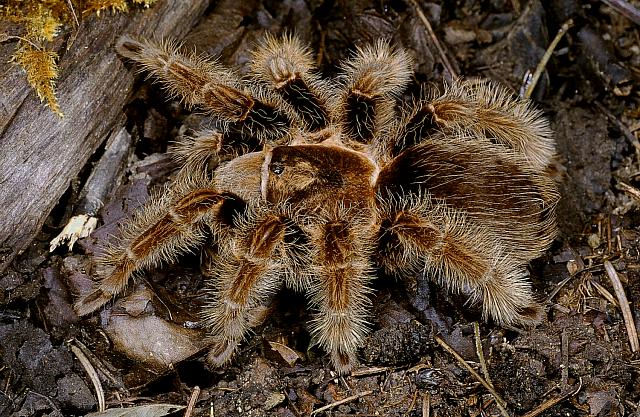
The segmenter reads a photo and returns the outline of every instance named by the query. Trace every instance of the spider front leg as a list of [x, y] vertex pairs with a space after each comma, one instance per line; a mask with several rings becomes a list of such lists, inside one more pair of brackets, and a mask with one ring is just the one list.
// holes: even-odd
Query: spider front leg
[[312, 243], [316, 249], [314, 279], [311, 284], [311, 304], [318, 312], [311, 324], [311, 331], [314, 341], [330, 353], [332, 364], [338, 373], [343, 374], [348, 372], [357, 364], [356, 351], [360, 347], [367, 332], [367, 312], [370, 305], [368, 284], [371, 270], [369, 259], [371, 252], [370, 244], [371, 216], [367, 218], [361, 213], [342, 209], [326, 218], [326, 222], [316, 225], [311, 233]]
[[201, 175], [205, 178], [210, 178], [212, 173], [218, 168], [221, 163], [229, 161], [237, 157], [260, 149], [261, 145], [255, 138], [242, 136], [237, 134], [226, 133], [216, 130], [207, 130], [196, 132], [194, 136], [183, 136], [168, 149], [172, 158], [182, 167], [177, 177], [192, 177], [196, 175]]
[[[237, 346], [244, 338], [249, 329], [261, 323], [264, 318], [263, 314], [269, 303], [271, 297], [283, 284], [287, 274], [301, 273], [291, 261], [289, 242], [290, 231], [284, 216], [265, 209], [257, 209], [247, 213], [245, 217], [238, 221], [228, 237], [221, 240], [220, 251], [212, 260], [210, 266], [211, 282], [206, 291], [207, 301], [203, 309], [203, 323], [210, 333], [213, 345], [207, 358], [210, 363], [217, 366], [223, 365], [231, 358]], [[299, 253], [301, 248], [295, 248]]]
[[359, 48], [354, 56], [343, 65], [342, 90], [339, 100], [338, 120], [347, 139], [353, 142], [363, 144], [370, 144], [376, 138], [383, 136], [382, 128], [394, 124], [396, 96], [400, 94], [408, 84], [411, 75], [410, 60], [406, 53], [402, 50], [393, 50], [386, 41], [380, 41], [375, 44], [364, 48]]
[[246, 135], [258, 137], [262, 141], [275, 141], [286, 135], [292, 124], [291, 116], [284, 110], [276, 97], [270, 95], [264, 90], [240, 82], [234, 73], [214, 61], [208, 61], [194, 54], [186, 55], [179, 53], [176, 45], [168, 42], [159, 44], [149, 41], [139, 41], [124, 35], [118, 42], [117, 51], [125, 57], [137, 62], [166, 88], [173, 96], [181, 98], [190, 106], [200, 106], [217, 118], [228, 123], [229, 127]]
[[253, 60], [251, 70], [254, 79], [278, 94], [300, 117], [304, 124], [304, 128], [310, 132], [316, 132], [326, 128], [329, 122], [329, 114], [335, 106], [333, 87], [317, 75], [311, 52], [295, 37], [286, 35], [281, 38], [276, 38], [268, 34], [253, 54]]
[[96, 289], [79, 299], [75, 304], [75, 309], [79, 316], [86, 315], [98, 309], [124, 290], [134, 272], [141, 269], [157, 265], [162, 262], [175, 260], [177, 256], [201, 244], [205, 238], [202, 229], [204, 219], [214, 217], [226, 202], [232, 200], [231, 196], [221, 194], [214, 188], [182, 182], [161, 197], [153, 197], [147, 205], [122, 231], [122, 238], [118, 244], [107, 247], [105, 253], [98, 261], [98, 274], [102, 277]]
[[532, 326], [541, 320], [542, 308], [534, 299], [524, 266], [514, 261], [500, 240], [487, 229], [475, 224], [460, 212], [432, 202], [428, 195], [414, 196], [403, 199], [380, 201], [382, 218], [379, 240], [382, 265], [388, 274], [398, 274], [409, 279], [423, 274], [438, 281], [445, 287], [455, 292], [470, 292], [470, 302], [482, 302], [482, 312], [484, 320], [490, 317], [500, 324]]

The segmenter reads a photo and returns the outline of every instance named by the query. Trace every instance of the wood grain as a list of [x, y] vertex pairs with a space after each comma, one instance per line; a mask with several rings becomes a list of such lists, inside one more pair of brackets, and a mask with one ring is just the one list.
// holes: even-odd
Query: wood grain
[[57, 94], [64, 118], [60, 118], [42, 105], [33, 90], [28, 86], [23, 72], [16, 65], [8, 63], [14, 44], [0, 44], [0, 272], [31, 243], [51, 210], [88, 160], [112, 130], [120, 128], [122, 121], [122, 110], [131, 92], [134, 79], [133, 73], [115, 53], [113, 46], [119, 36], [126, 33], [148, 37], [162, 37], [183, 38], [203, 14], [209, 4], [209, 0], [160, 0], [149, 9], [120, 14], [105, 13], [88, 17], [81, 23], [75, 40], [67, 51], [66, 45], [60, 45], [60, 77], [57, 84]]

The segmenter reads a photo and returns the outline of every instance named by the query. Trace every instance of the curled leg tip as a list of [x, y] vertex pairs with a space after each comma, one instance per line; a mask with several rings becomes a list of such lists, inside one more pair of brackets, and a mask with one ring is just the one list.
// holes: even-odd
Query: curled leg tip
[[234, 354], [235, 350], [238, 345], [238, 342], [229, 340], [221, 340], [213, 343], [211, 348], [206, 357], [206, 361], [211, 365], [215, 367], [220, 367], [224, 365], [230, 361]]
[[112, 296], [107, 294], [103, 291], [98, 289], [83, 297], [78, 300], [74, 305], [74, 309], [78, 316], [85, 316], [92, 313], [97, 310], [111, 300]]
[[345, 375], [352, 371], [356, 367], [358, 363], [356, 356], [354, 352], [345, 352], [335, 351], [331, 353], [331, 358], [332, 364], [336, 372], [340, 375]]
[[545, 312], [544, 307], [538, 303], [532, 302], [531, 304], [525, 307], [519, 311], [519, 322], [523, 327], [528, 328], [532, 328], [539, 324], [542, 320]]

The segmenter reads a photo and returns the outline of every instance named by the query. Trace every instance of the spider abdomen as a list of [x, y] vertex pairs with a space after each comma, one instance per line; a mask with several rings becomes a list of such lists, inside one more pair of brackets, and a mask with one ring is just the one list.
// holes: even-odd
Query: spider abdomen
[[528, 260], [533, 259], [549, 246], [555, 237], [554, 210], [559, 197], [553, 181], [528, 166], [526, 160], [509, 150], [496, 145], [491, 146], [474, 140], [445, 140], [441, 139], [428, 140], [406, 150], [380, 172], [376, 193], [383, 199], [427, 195], [431, 199], [463, 213], [475, 221], [483, 224], [508, 245], [513, 255]]

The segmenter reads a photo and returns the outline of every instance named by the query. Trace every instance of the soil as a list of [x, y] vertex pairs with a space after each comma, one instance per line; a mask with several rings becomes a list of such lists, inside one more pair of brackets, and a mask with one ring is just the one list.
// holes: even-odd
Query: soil
[[[438, 3], [419, 2], [457, 73], [465, 77], [488, 77], [520, 92], [526, 71], [533, 72], [560, 26], [571, 17], [573, 25], [557, 46], [531, 97], [553, 124], [558, 154], [554, 170], [563, 196], [557, 213], [561, 234], [547, 254], [529, 265], [536, 292], [548, 309], [542, 324], [529, 332], [482, 322], [476, 309], [466, 305], [464, 296], [447, 294], [422, 276], [411, 287], [381, 275], [374, 283], [371, 332], [360, 353], [361, 365], [349, 376], [337, 377], [323, 351], [310, 345], [304, 296], [291, 291], [278, 294], [265, 322], [245, 341], [234, 361], [222, 369], [212, 369], [204, 362], [205, 340], [196, 320], [203, 279], [199, 253], [181, 257], [178, 263], [150, 270], [108, 308], [88, 318], [77, 318], [72, 307], [75, 296], [90, 286], [94, 255], [109, 236], [117, 233], [117, 225], [174, 176], [176, 164], [165, 154], [170, 143], [208, 120], [190, 112], [141, 79], [139, 91], [126, 109], [128, 129], [134, 144], [126, 172], [100, 212], [100, 226], [89, 238], [81, 239], [71, 251], [61, 247], [50, 254], [48, 247], [75, 209], [78, 184], [60, 201], [31, 247], [0, 277], [0, 416], [83, 416], [97, 409], [96, 389], [81, 359], [90, 363], [102, 385], [107, 409], [121, 413], [121, 407], [134, 407], [131, 415], [183, 415], [191, 397], [195, 402], [189, 416], [477, 416], [481, 415], [560, 416], [640, 416], [640, 354], [631, 350], [630, 334], [605, 263], [613, 265], [627, 298], [636, 331], [640, 331], [640, 218], [637, 211], [640, 200], [640, 110], [637, 83], [640, 76], [640, 38], [638, 26], [603, 3], [566, 0], [463, 0]], [[410, 91], [417, 91], [423, 82], [436, 89], [448, 75], [439, 52], [410, 2], [366, 0], [343, 2], [329, 0], [245, 1], [215, 1], [184, 43], [246, 72], [248, 53], [265, 32], [293, 31], [312, 46], [324, 75], [336, 75], [336, 65], [357, 45], [385, 38], [405, 47], [414, 60], [416, 73]], [[503, 401], [506, 411], [501, 411], [493, 394], [443, 345], [447, 344], [488, 382]], [[98, 155], [76, 182], [85, 181]], [[479, 358], [476, 340], [481, 342], [483, 359]]]

